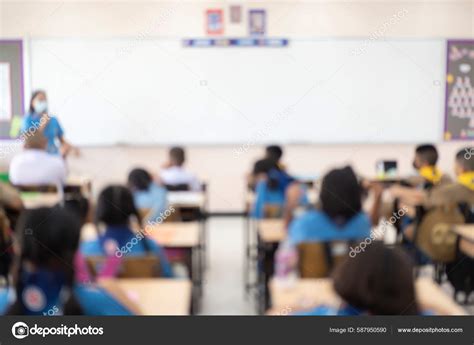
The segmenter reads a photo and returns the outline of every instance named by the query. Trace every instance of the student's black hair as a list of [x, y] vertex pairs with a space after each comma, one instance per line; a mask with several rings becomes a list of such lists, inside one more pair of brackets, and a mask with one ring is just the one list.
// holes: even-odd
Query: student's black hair
[[183, 148], [181, 147], [175, 146], [177, 147], [172, 147], [169, 152], [169, 155], [172, 160], [178, 165], [180, 166], [184, 164], [185, 160], [185, 152]]
[[106, 225], [129, 225], [130, 217], [135, 216], [138, 222], [141, 223], [141, 218], [135, 205], [131, 191], [123, 185], [111, 185], [102, 190], [99, 196], [96, 208], [96, 213], [95, 217], [96, 223], [103, 223]]
[[358, 214], [361, 210], [362, 189], [353, 170], [350, 166], [332, 170], [323, 177], [320, 194], [321, 209], [325, 213], [334, 221], [339, 224], [343, 224], [350, 220], [354, 215]]
[[29, 107], [29, 111], [30, 113], [34, 113], [34, 109], [33, 104], [34, 99], [40, 94], [42, 94], [46, 95], [46, 92], [43, 90], [35, 90], [32, 94], [30, 100]]
[[474, 147], [466, 147], [457, 152], [456, 157], [456, 161], [462, 166], [465, 171], [474, 171]]
[[281, 147], [277, 145], [271, 145], [266, 147], [266, 157], [276, 163], [280, 160], [283, 154], [283, 151]]
[[333, 272], [334, 287], [339, 296], [351, 306], [375, 315], [418, 315], [419, 311], [416, 302], [412, 260], [401, 248], [388, 248], [381, 242], [375, 241], [366, 247], [365, 251], [359, 253], [353, 258], [348, 256]]
[[[75, 254], [78, 249], [81, 227], [81, 223], [78, 217], [61, 207], [53, 208], [41, 208], [26, 210], [19, 219], [15, 232], [18, 239], [20, 250], [20, 254], [15, 265], [16, 271], [14, 275], [17, 296], [22, 296], [22, 292], [24, 288], [21, 278], [25, 263], [27, 263], [36, 268], [58, 271], [64, 273], [66, 279], [65, 284], [69, 288], [71, 293], [64, 303], [64, 314], [81, 314], [82, 311], [72, 292], [74, 281], [74, 258]], [[16, 301], [10, 308], [8, 313], [13, 315], [24, 314], [26, 308], [23, 302], [22, 298], [18, 297]]]
[[148, 189], [152, 181], [152, 177], [145, 169], [139, 168], [135, 168], [129, 173], [128, 178], [128, 186], [133, 190], [143, 191]]
[[428, 164], [432, 166], [436, 165], [436, 164], [438, 160], [438, 152], [435, 146], [431, 144], [424, 144], [417, 146], [415, 150], [415, 153], [420, 156], [420, 158]]

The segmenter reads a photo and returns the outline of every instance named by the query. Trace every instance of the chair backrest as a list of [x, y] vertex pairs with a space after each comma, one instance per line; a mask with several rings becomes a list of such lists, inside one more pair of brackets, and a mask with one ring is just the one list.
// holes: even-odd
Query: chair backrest
[[279, 204], [272, 204], [268, 203], [264, 205], [263, 214], [265, 219], [266, 218], [281, 218], [283, 215], [283, 206]]
[[415, 244], [427, 255], [433, 260], [442, 263], [448, 263], [455, 260], [457, 251], [457, 235], [451, 231], [452, 225], [465, 223], [464, 217], [456, 205], [447, 205], [433, 208], [425, 214], [422, 219], [416, 230], [415, 237]]
[[189, 191], [190, 189], [190, 188], [189, 184], [177, 184], [173, 185], [165, 184], [164, 187], [169, 191]]
[[[116, 278], [144, 278], [161, 277], [161, 269], [160, 262], [157, 256], [153, 255], [146, 255], [144, 256], [133, 256], [123, 257], [120, 263], [120, 267]], [[108, 258], [105, 256], [91, 256], [86, 258], [88, 267], [93, 276], [97, 276], [97, 269], [103, 266]]]
[[306, 242], [298, 245], [298, 267], [301, 278], [321, 278], [328, 277], [333, 269], [345, 258], [348, 256], [350, 243], [346, 241], [335, 241], [331, 242]]
[[21, 192], [30, 192], [49, 193], [57, 193], [59, 188], [55, 185], [15, 185], [15, 188]]

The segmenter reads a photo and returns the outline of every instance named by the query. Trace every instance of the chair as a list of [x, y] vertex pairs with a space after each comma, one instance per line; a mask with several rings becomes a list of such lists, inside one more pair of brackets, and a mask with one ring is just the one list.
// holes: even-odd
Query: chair
[[48, 193], [57, 193], [59, 188], [55, 185], [15, 185], [14, 187], [21, 192], [29, 192]]
[[[144, 256], [130, 256], [121, 258], [120, 266], [117, 278], [144, 278], [161, 277], [161, 265], [158, 257], [153, 255], [148, 255]], [[97, 269], [103, 266], [108, 258], [105, 256], [91, 256], [86, 258], [87, 264], [90, 271], [94, 277], [97, 276], [98, 271]]]
[[349, 243], [346, 241], [334, 241], [332, 242], [309, 242], [298, 244], [298, 258], [299, 256], [298, 268], [301, 278], [321, 278], [328, 277], [333, 269], [349, 255]]
[[264, 207], [263, 214], [264, 212], [264, 218], [281, 218], [283, 215], [283, 206], [280, 204], [273, 204], [267, 203], [269, 204], [265, 204]]

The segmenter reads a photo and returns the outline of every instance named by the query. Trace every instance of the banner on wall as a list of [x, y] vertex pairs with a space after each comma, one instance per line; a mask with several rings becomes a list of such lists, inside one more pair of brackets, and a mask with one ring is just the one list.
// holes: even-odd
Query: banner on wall
[[473, 86], [474, 76], [474, 40], [449, 40], [447, 44], [447, 63], [446, 86], [445, 111], [445, 125], [444, 136], [445, 140], [470, 140], [474, 139], [474, 90]]
[[224, 33], [223, 10], [221, 9], [208, 9], [206, 12], [206, 28], [207, 34], [212, 35], [219, 35]]

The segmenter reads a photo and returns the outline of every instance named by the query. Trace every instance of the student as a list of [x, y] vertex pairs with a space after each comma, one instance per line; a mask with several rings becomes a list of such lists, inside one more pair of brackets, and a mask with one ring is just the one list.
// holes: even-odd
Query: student
[[343, 316], [366, 315], [420, 315], [420, 310], [416, 300], [412, 261], [400, 248], [389, 249], [381, 242], [374, 242], [367, 247], [365, 251], [352, 258], [347, 257], [341, 264], [337, 266], [333, 274], [334, 286], [335, 293], [339, 296], [342, 302], [339, 306], [322, 304], [307, 312], [296, 314], [297, 315], [338, 315]]
[[411, 182], [414, 186], [418, 186], [424, 189], [428, 189], [436, 185], [449, 182], [449, 177], [445, 175], [437, 168], [438, 154], [436, 147], [431, 144], [424, 144], [416, 147], [415, 151], [415, 155], [413, 163], [413, 167], [417, 170], [418, 176], [408, 180], [409, 184]]
[[265, 152], [265, 157], [255, 162], [251, 173], [248, 178], [248, 185], [251, 190], [255, 190], [257, 183], [261, 180], [265, 180], [268, 176], [269, 172], [273, 170], [284, 171], [285, 169], [281, 161], [283, 155], [283, 151], [281, 147], [277, 145], [271, 145], [266, 147]]
[[158, 256], [160, 261], [162, 274], [166, 277], [171, 277], [172, 275], [170, 266], [161, 247], [153, 241], [148, 239], [141, 234], [140, 236], [131, 229], [131, 223], [134, 217], [139, 226], [141, 223], [141, 218], [135, 206], [130, 190], [123, 186], [117, 185], [113, 185], [106, 188], [100, 193], [96, 209], [96, 223], [105, 225], [105, 229], [104, 233], [100, 234], [97, 240], [82, 243], [81, 248], [82, 254], [86, 256], [107, 256], [111, 258], [111, 264], [119, 263], [115, 268], [109, 266], [105, 268], [103, 272], [108, 271], [103, 275], [114, 276], [120, 268], [120, 262], [113, 259], [125, 256], [140, 256], [152, 253]]
[[78, 149], [74, 147], [64, 139], [64, 132], [57, 118], [48, 113], [48, 106], [46, 94], [43, 90], [34, 91], [31, 97], [29, 109], [22, 124], [22, 132], [26, 135], [40, 129], [44, 132], [44, 134], [47, 139], [47, 144], [46, 151], [52, 154], [59, 154], [59, 148], [57, 144], [57, 140], [61, 145], [61, 155], [66, 156], [70, 151], [74, 151], [77, 155], [79, 153]]
[[362, 239], [370, 236], [371, 224], [369, 217], [362, 210], [362, 189], [352, 168], [350, 166], [340, 169], [334, 169], [325, 175], [322, 181], [320, 195], [320, 205], [315, 209], [309, 210], [302, 215], [291, 222], [289, 226], [288, 239], [291, 245], [295, 245], [302, 242], [317, 241], [324, 242], [336, 240], [351, 240]]
[[[468, 147], [457, 152], [454, 164], [454, 170], [456, 177], [456, 181], [435, 187], [428, 191], [422, 190], [416, 190], [399, 186], [393, 186], [390, 190], [392, 196], [398, 198], [408, 205], [415, 206], [419, 206], [426, 210], [441, 206], [457, 206], [463, 217], [466, 223], [474, 223], [474, 213], [471, 206], [474, 205], [474, 157], [468, 153], [474, 152], [474, 148]], [[474, 259], [469, 257], [458, 250], [457, 257], [453, 262], [446, 265], [446, 271], [449, 281], [454, 285], [456, 292], [462, 290], [466, 292], [465, 297], [467, 301], [469, 294], [474, 288]], [[415, 241], [415, 236], [416, 224], [409, 224], [404, 231], [405, 238], [409, 241]], [[461, 239], [458, 243], [458, 248], [465, 240]], [[417, 223], [423, 219], [421, 218]]]
[[161, 171], [160, 174], [160, 178], [164, 185], [170, 190], [182, 189], [186, 190], [199, 191], [203, 189], [197, 178], [193, 174], [189, 172], [183, 167], [185, 160], [185, 152], [183, 148], [179, 147], [172, 147], [169, 152], [169, 161]]
[[13, 272], [14, 282], [14, 288], [6, 287], [0, 290], [0, 311], [13, 315], [130, 315], [130, 311], [125, 308], [101, 288], [86, 282], [76, 280], [74, 265], [74, 259], [78, 246], [81, 226], [78, 219], [72, 214], [61, 208], [39, 208], [26, 211], [20, 220], [16, 232], [19, 243], [19, 251]]
[[165, 211], [167, 207], [167, 193], [166, 189], [153, 182], [152, 177], [146, 170], [139, 168], [131, 170], [128, 176], [128, 185], [132, 192], [135, 204], [138, 209], [149, 209], [149, 212], [147, 216], [147, 220], [155, 220], [159, 217], [161, 213]]
[[10, 182], [14, 185], [20, 186], [24, 185], [28, 186], [33, 185], [37, 186], [46, 185], [61, 185], [65, 183], [67, 174], [65, 164], [63, 160], [60, 156], [50, 154], [46, 151], [47, 141], [41, 130], [38, 130], [27, 137], [24, 146], [24, 151], [15, 156], [11, 161], [9, 173]]

